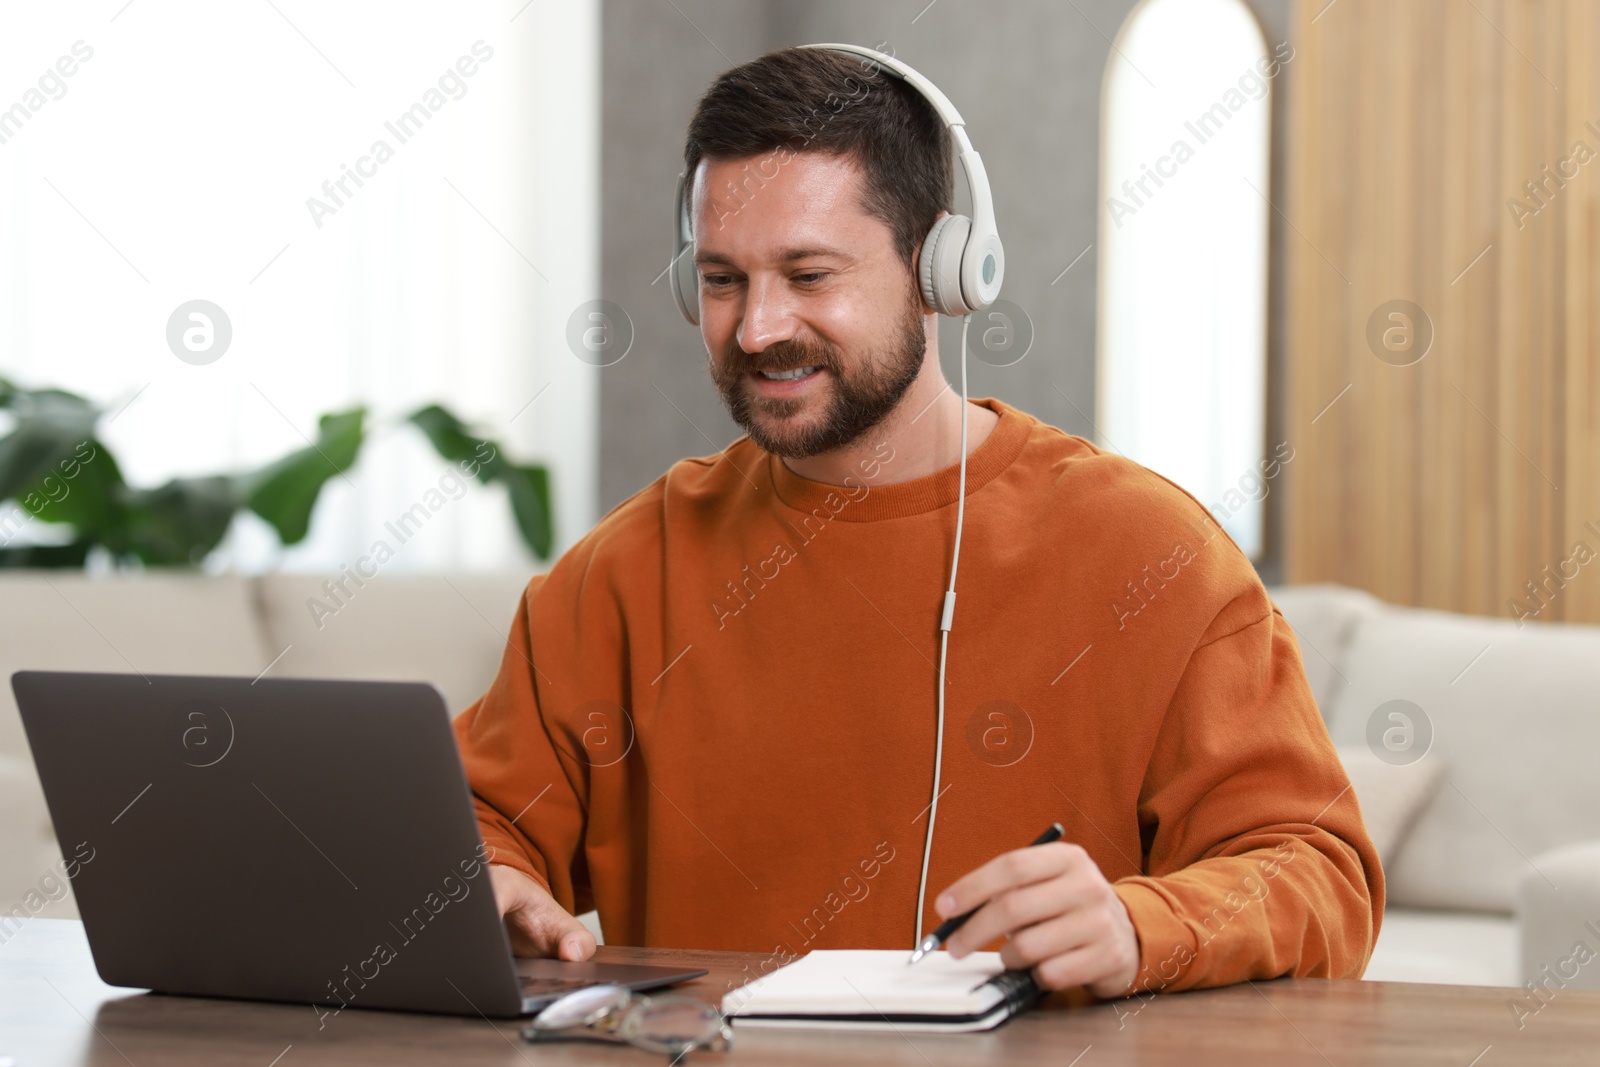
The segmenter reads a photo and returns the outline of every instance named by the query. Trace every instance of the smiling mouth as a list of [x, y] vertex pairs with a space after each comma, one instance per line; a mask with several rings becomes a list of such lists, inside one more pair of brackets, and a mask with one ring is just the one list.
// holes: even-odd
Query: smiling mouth
[[791, 370], [779, 371], [756, 370], [756, 374], [769, 381], [795, 381], [811, 375], [821, 368], [817, 366], [795, 368]]

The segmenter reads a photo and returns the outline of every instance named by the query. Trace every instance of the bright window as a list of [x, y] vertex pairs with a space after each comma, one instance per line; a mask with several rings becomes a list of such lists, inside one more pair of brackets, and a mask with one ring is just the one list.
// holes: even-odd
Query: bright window
[[[99, 428], [131, 484], [154, 487], [170, 477], [250, 469], [305, 446], [320, 413], [367, 404], [370, 436], [355, 469], [325, 486], [306, 542], [285, 551], [257, 517], [241, 513], [208, 569], [334, 571], [364, 555], [394, 520], [453, 472], [414, 428], [382, 429], [421, 405], [437, 400], [525, 461], [550, 467], [558, 550], [595, 521], [598, 368], [568, 350], [568, 319], [598, 292], [599, 0], [530, 5], [138, 2], [17, 6], [0, 38], [0, 198], [0, 372], [26, 386], [60, 385], [123, 412]], [[503, 487], [470, 486], [394, 557], [393, 570], [533, 568], [534, 561], [517, 536]], [[190, 365], [168, 348], [168, 317], [196, 298], [220, 305], [232, 324], [231, 348], [209, 365]]]

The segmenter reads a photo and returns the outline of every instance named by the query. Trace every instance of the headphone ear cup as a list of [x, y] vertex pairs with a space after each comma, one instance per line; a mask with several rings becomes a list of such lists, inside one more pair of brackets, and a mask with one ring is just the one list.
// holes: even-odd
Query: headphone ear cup
[[971, 221], [965, 215], [945, 215], [936, 220], [924, 241], [919, 258], [919, 275], [923, 297], [929, 307], [944, 315], [961, 316], [970, 312], [963, 298], [960, 281], [960, 271], [963, 253], [971, 230]]
[[694, 245], [687, 201], [687, 174], [680, 173], [675, 187], [673, 213], [673, 258], [669, 265], [669, 286], [679, 310], [691, 325], [698, 325], [698, 277], [694, 262]]
[[699, 325], [698, 303], [698, 274], [695, 266], [693, 241], [682, 245], [669, 273], [672, 292], [681, 312], [690, 324]]

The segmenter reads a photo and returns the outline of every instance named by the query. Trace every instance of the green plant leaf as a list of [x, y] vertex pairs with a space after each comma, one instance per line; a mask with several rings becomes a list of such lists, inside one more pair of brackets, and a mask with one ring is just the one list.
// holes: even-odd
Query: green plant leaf
[[407, 419], [421, 428], [442, 458], [453, 462], [469, 464], [476, 477], [483, 483], [499, 482], [506, 485], [515, 521], [524, 541], [539, 559], [549, 559], [553, 543], [552, 509], [546, 468], [538, 465], [518, 465], [506, 458], [501, 447], [494, 441], [471, 434], [465, 424], [442, 406], [434, 403], [415, 412]]
[[148, 564], [163, 565], [198, 565], [225, 536], [239, 502], [232, 479], [225, 476], [206, 477], [171, 480], [158, 489], [126, 490], [122, 496], [127, 509], [126, 542], [124, 551]]
[[90, 438], [82, 442], [65, 458], [53, 465], [45, 476], [17, 496], [19, 505], [42, 522], [72, 524], [85, 540], [109, 538], [114, 541], [124, 521], [120, 495], [125, 487], [121, 473], [110, 451], [98, 439]]
[[30, 517], [53, 523], [67, 523], [77, 527], [73, 545], [10, 546], [4, 566], [82, 566], [88, 550], [105, 530], [114, 530], [118, 523], [117, 491], [123, 485], [120, 472], [104, 446], [93, 435], [99, 411], [86, 397], [60, 389], [21, 390], [9, 379], [0, 378], [0, 407], [12, 413], [12, 432], [0, 441], [0, 501], [9, 501], [0, 512], [0, 530], [8, 542], [18, 526]]
[[31, 406], [56, 409], [75, 409], [97, 415], [98, 410], [92, 402], [79, 394], [64, 390], [52, 388], [33, 390], [22, 389], [9, 379], [0, 375], [0, 408], [27, 408]]
[[358, 407], [347, 412], [329, 413], [320, 417], [318, 439], [312, 446], [296, 451], [254, 472], [235, 477], [233, 489], [238, 500], [274, 527], [284, 545], [299, 543], [307, 535], [311, 514], [323, 486], [327, 480], [352, 466], [363, 444], [365, 407]]
[[475, 472], [478, 481], [488, 484], [506, 464], [501, 457], [499, 448], [492, 441], [472, 435], [458, 418], [440, 405], [434, 404], [418, 410], [407, 418], [422, 430], [442, 458], [455, 463], [476, 461], [478, 465]]
[[85, 565], [88, 553], [93, 546], [91, 541], [83, 540], [63, 545], [32, 545], [0, 547], [0, 569], [41, 568], [81, 568]]
[[507, 462], [496, 476], [496, 480], [506, 484], [515, 520], [524, 540], [539, 559], [546, 559], [550, 556], [553, 540], [552, 523], [547, 470], [541, 466], [521, 466]]
[[12, 405], [15, 424], [13, 431], [0, 441], [0, 500], [16, 498], [51, 474], [62, 461], [70, 459], [79, 446], [92, 439], [97, 412], [79, 398], [53, 391], [28, 393], [26, 400]]

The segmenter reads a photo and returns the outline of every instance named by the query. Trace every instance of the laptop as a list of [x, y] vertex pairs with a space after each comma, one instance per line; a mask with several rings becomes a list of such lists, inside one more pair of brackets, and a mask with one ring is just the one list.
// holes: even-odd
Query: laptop
[[314, 1004], [320, 1017], [350, 1006], [506, 1018], [533, 1013], [565, 993], [602, 982], [648, 990], [699, 977], [706, 971], [641, 965], [514, 958], [495, 903], [475, 816], [444, 697], [431, 683], [68, 672], [23, 670], [11, 682], [97, 969], [108, 984], [167, 993]]

